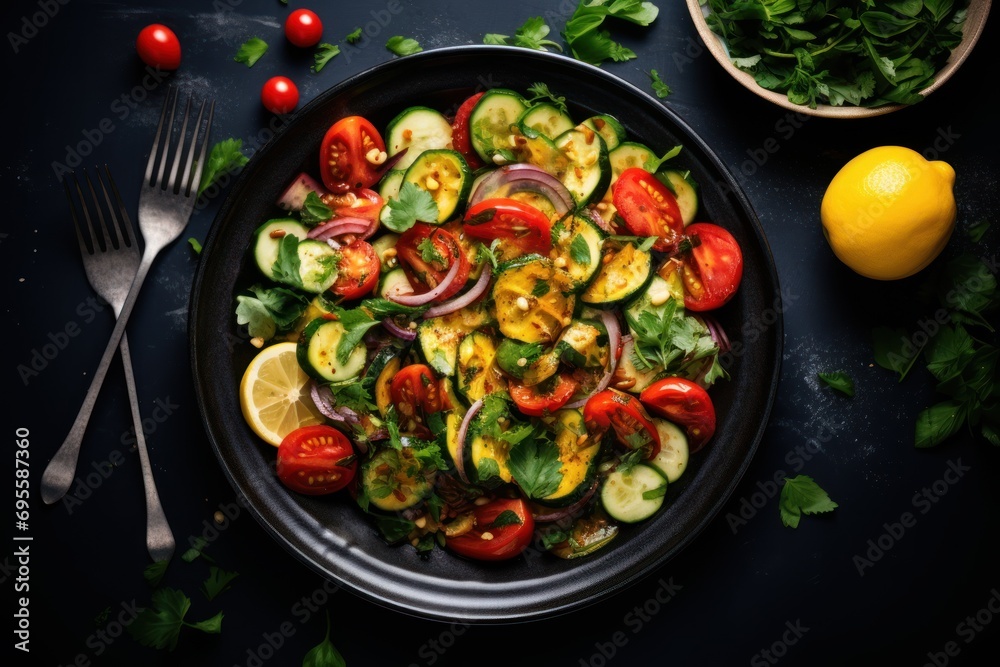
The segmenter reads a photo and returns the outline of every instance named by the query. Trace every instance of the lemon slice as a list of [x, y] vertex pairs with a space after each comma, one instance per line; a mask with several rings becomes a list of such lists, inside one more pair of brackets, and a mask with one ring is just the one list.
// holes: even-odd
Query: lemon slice
[[309, 394], [310, 379], [300, 367], [296, 357], [296, 342], [281, 342], [264, 348], [257, 354], [246, 369], [240, 385], [240, 401], [243, 414], [248, 424], [257, 435], [276, 448], [287, 434], [299, 427], [324, 423], [325, 419], [315, 406]]

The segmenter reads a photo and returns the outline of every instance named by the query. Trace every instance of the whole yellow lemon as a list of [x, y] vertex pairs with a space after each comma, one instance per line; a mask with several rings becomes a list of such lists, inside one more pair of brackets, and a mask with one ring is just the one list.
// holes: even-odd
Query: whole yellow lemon
[[957, 211], [953, 191], [956, 171], [943, 161], [929, 161], [915, 151], [901, 146], [881, 146], [865, 151], [845, 164], [829, 183], [821, 204], [821, 218], [824, 234], [835, 255], [846, 265], [861, 275], [878, 280], [894, 280], [911, 276], [924, 268], [939, 255], [946, 245], [954, 228]]

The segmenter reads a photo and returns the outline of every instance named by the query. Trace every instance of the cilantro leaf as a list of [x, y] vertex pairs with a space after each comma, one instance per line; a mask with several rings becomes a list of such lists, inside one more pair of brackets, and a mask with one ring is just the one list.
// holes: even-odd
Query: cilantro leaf
[[386, 48], [398, 56], [402, 56], [411, 55], [422, 51], [423, 49], [415, 39], [397, 35], [388, 39], [386, 43]]
[[257, 37], [252, 37], [240, 46], [234, 60], [235, 62], [245, 63], [247, 67], [251, 67], [265, 54], [268, 49], [268, 44], [263, 40]]
[[239, 575], [235, 572], [231, 572], [223, 570], [215, 565], [210, 565], [210, 572], [209, 576], [202, 584], [202, 591], [208, 600], [212, 600], [231, 586], [233, 580]]
[[568, 109], [565, 96], [559, 96], [554, 94], [545, 82], [535, 82], [527, 88], [527, 92], [531, 93], [532, 97], [526, 101], [530, 106], [539, 102], [546, 102], [550, 103], [565, 113], [568, 113]]
[[314, 63], [310, 68], [314, 73], [318, 73], [325, 67], [327, 63], [340, 53], [339, 46], [327, 43], [321, 43], [317, 46], [317, 50], [314, 55]]
[[396, 198], [390, 198], [386, 204], [387, 214], [382, 216], [381, 222], [392, 231], [401, 233], [411, 228], [418, 221], [436, 221], [439, 213], [437, 205], [430, 193], [410, 181], [406, 181], [402, 185]]
[[302, 667], [346, 667], [346, 662], [343, 657], [330, 641], [329, 634], [330, 629], [329, 616], [329, 611], [326, 614], [326, 633], [322, 642], [310, 650], [303, 659]]
[[350, 44], [354, 44], [358, 43], [361, 39], [363, 34], [361, 26], [351, 32], [345, 37], [345, 41]]
[[779, 504], [780, 515], [783, 525], [787, 527], [797, 528], [802, 514], [808, 515], [829, 512], [838, 507], [837, 503], [831, 500], [826, 491], [821, 488], [811, 477], [804, 475], [799, 475], [791, 478], [785, 478], [780, 495]]
[[562, 480], [561, 465], [558, 446], [548, 438], [539, 437], [532, 439], [523, 439], [509, 450], [508, 466], [514, 479], [525, 494], [531, 498], [543, 498], [555, 492]]
[[816, 375], [829, 386], [849, 396], [854, 397], [854, 383], [851, 377], [842, 372], [821, 372]]
[[652, 69], [647, 73], [651, 80], [651, 86], [656, 96], [661, 99], [665, 98], [671, 94], [671, 89], [661, 78], [657, 70], [656, 69]]
[[307, 300], [297, 292], [280, 287], [264, 288], [257, 284], [248, 288], [255, 296], [241, 295], [237, 296], [237, 306], [236, 310], [237, 324], [248, 326], [248, 332], [251, 337], [259, 337], [269, 341], [279, 331], [287, 331], [301, 316], [308, 304]]
[[228, 138], [215, 143], [212, 147], [204, 167], [198, 192], [199, 196], [225, 174], [229, 174], [241, 168], [249, 161], [248, 157], [242, 154], [242, 139]]
[[584, 236], [576, 235], [571, 242], [569, 250], [571, 259], [578, 264], [585, 265], [589, 265], [592, 259], [590, 248]]
[[375, 320], [366, 312], [359, 308], [348, 310], [337, 308], [334, 312], [345, 331], [338, 343], [336, 351], [337, 361], [341, 364], [346, 364], [357, 346], [361, 344], [363, 337], [368, 330], [381, 324], [380, 320]]
[[152, 606], [143, 609], [127, 628], [129, 633], [142, 645], [157, 648], [165, 648], [171, 651], [176, 647], [182, 626], [186, 626], [208, 633], [221, 633], [222, 612], [204, 621], [192, 624], [184, 620], [192, 602], [183, 592], [170, 588], [159, 588], [152, 593]]
[[302, 208], [299, 213], [301, 222], [308, 226], [314, 226], [320, 223], [330, 220], [333, 216], [333, 212], [331, 208], [324, 203], [318, 194], [314, 191], [310, 191], [304, 200]]

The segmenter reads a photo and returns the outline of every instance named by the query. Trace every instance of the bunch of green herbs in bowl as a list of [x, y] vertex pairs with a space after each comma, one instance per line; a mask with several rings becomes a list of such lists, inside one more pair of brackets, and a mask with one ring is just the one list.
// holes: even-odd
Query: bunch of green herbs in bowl
[[882, 114], [915, 104], [942, 85], [967, 58], [984, 27], [992, 0], [705, 0], [687, 0], [692, 17], [706, 46], [734, 78], [757, 94], [781, 106], [810, 115], [832, 117], [862, 117]]

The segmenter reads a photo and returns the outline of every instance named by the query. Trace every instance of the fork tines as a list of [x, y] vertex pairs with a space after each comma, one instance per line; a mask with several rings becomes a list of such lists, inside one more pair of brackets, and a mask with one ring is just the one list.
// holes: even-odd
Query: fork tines
[[[171, 141], [180, 92], [171, 86], [164, 102], [152, 148], [147, 162], [144, 185], [172, 191], [176, 194], [182, 194], [186, 197], [197, 193], [208, 147], [209, 133], [214, 112], [214, 100], [209, 104], [207, 118], [205, 120], [205, 100], [200, 103], [198, 113], [188, 138], [188, 128], [190, 120], [193, 96], [189, 96], [185, 105], [178, 139], [175, 143]], [[172, 154], [173, 159], [169, 174], [165, 180], [167, 162]], [[187, 153], [182, 172], [178, 178], [185, 149], [187, 143]]]
[[[70, 207], [70, 211], [79, 244], [82, 252], [87, 255], [109, 250], [133, 246], [136, 242], [132, 232], [132, 224], [108, 166], [104, 165], [104, 177], [99, 168], [95, 167], [95, 175], [104, 199], [103, 206], [89, 173], [85, 167], [82, 171], [87, 191], [92, 204], [88, 204], [88, 199], [75, 171], [71, 171], [62, 181]], [[96, 228], [90, 212], [95, 212], [98, 224]], [[105, 210], [111, 223], [112, 235], [105, 218]], [[81, 212], [85, 225], [81, 223], [78, 207]], [[113, 193], [115, 203], [111, 202]], [[72, 179], [72, 188], [68, 182]], [[75, 190], [76, 198], [72, 195]]]

